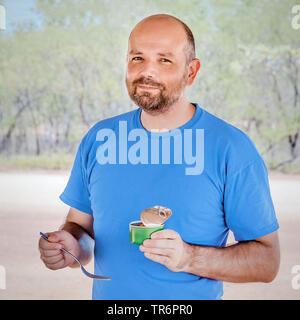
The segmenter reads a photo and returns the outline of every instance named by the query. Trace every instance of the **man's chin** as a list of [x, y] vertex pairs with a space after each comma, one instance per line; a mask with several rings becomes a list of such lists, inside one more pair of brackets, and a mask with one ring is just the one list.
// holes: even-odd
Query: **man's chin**
[[162, 109], [162, 108], [161, 104], [154, 100], [149, 97], [145, 97], [145, 96], [138, 99], [134, 99], [135, 104], [141, 108], [146, 111], [154, 111]]
[[132, 101], [139, 107], [146, 112], [153, 115], [157, 114], [162, 113], [168, 110], [170, 108], [169, 107], [164, 100], [163, 102], [160, 98], [156, 98], [152, 96], [144, 96], [146, 95], [140, 96], [135, 95], [131, 97]]
[[149, 105], [151, 106], [146, 105], [148, 106], [142, 105], [138, 105], [139, 107], [145, 111], [150, 113], [154, 113], [161, 112], [161, 109], [163, 109], [159, 106], [155, 106]]
[[146, 112], [152, 115], [160, 114], [166, 112], [169, 108], [169, 106], [163, 105], [153, 105], [137, 104], [138, 108], [139, 107]]

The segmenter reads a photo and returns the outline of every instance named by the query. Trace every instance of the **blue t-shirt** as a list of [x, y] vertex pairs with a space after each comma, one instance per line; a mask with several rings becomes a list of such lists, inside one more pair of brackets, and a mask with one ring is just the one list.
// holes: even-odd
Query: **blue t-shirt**
[[206, 111], [197, 104], [193, 103], [196, 108], [194, 116], [183, 126], [167, 132], [150, 132], [143, 127], [140, 120], [141, 108], [97, 122], [83, 138], [79, 146], [68, 183], [60, 199], [68, 205], [93, 216], [94, 220], [95, 247], [94, 252], [94, 273], [112, 277], [109, 281], [93, 280], [93, 299], [118, 300], [172, 299], [177, 300], [220, 299], [223, 294], [223, 283], [219, 281], [184, 272], [173, 272], [163, 265], [146, 258], [137, 245], [129, 243], [129, 223], [140, 219], [140, 214], [144, 209], [158, 205], [165, 206], [171, 209], [174, 214], [165, 222], [165, 229], [172, 229], [178, 232], [183, 240], [191, 244], [219, 247], [224, 247], [230, 230], [232, 231], [237, 241], [253, 240], [273, 232], [279, 228], [270, 193], [267, 169], [263, 160], [250, 138], [240, 130]]

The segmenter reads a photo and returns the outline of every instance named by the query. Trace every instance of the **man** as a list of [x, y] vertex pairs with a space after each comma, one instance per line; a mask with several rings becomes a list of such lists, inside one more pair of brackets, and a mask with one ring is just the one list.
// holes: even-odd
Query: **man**
[[[94, 252], [95, 273], [111, 277], [110, 281], [95, 280], [93, 286], [93, 299], [220, 299], [223, 293], [222, 282], [271, 282], [278, 272], [279, 262], [278, 226], [270, 193], [266, 166], [250, 139], [240, 130], [207, 112], [195, 103], [189, 103], [186, 96], [186, 87], [192, 85], [200, 68], [200, 61], [196, 59], [193, 35], [187, 26], [175, 17], [161, 14], [148, 17], [137, 24], [131, 33], [128, 46], [126, 84], [130, 97], [138, 105], [137, 109], [99, 122], [91, 128], [81, 141], [68, 183], [60, 199], [70, 206], [66, 222], [59, 231], [48, 233], [50, 243], [41, 238], [39, 244], [41, 258], [47, 267], [53, 270], [77, 266], [71, 258], [59, 250], [62, 246], [69, 250], [85, 264], [89, 262]], [[174, 212], [165, 225], [165, 230], [156, 232], [140, 246], [130, 244], [128, 226], [131, 221], [138, 220], [142, 210], [157, 205], [166, 206]], [[233, 231], [237, 244], [226, 246], [229, 229]], [[161, 153], [163, 146], [170, 146], [169, 154]], [[152, 147], [160, 140], [159, 150]], [[191, 159], [199, 162], [193, 168]]]

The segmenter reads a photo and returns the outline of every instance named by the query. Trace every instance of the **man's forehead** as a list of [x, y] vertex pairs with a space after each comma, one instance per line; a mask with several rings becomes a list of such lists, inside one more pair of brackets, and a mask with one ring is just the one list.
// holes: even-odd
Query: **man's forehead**
[[160, 55], [175, 55], [182, 51], [185, 47], [186, 43], [186, 38], [184, 37], [181, 39], [177, 37], [172, 34], [169, 34], [165, 32], [146, 32], [144, 33], [140, 32], [132, 35], [133, 36], [129, 39], [128, 48], [128, 53], [131, 54], [135, 53], [136, 54], [140, 54], [150, 52], [148, 51], [154, 52]]
[[178, 58], [184, 55], [185, 53], [184, 47], [180, 45], [180, 46], [176, 47], [172, 46], [168, 47], [164, 46], [160, 46], [157, 42], [155, 45], [156, 46], [148, 45], [143, 44], [145, 45], [132, 46], [132, 47], [129, 45], [127, 54], [130, 56], [135, 55], [149, 55], [147, 54], [159, 56], [161, 57]]
[[167, 46], [169, 43], [174, 45], [174, 42], [179, 44], [186, 40], [186, 35], [184, 30], [181, 24], [173, 19], [167, 18], [150, 18], [145, 19], [138, 23], [132, 31], [129, 38], [129, 43], [142, 42], [165, 42]]

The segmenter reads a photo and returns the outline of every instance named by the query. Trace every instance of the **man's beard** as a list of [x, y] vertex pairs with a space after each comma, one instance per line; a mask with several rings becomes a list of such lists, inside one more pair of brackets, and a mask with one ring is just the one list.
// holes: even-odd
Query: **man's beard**
[[[182, 92], [186, 85], [187, 80], [186, 72], [184, 74], [176, 86], [172, 88], [168, 92], [165, 85], [155, 82], [150, 79], [143, 77], [135, 80], [130, 84], [126, 78], [126, 84], [129, 95], [132, 101], [138, 106], [147, 112], [152, 114], [161, 113], [168, 111], [172, 105], [178, 101], [181, 96]], [[156, 87], [159, 91], [159, 93], [154, 94], [150, 91], [144, 91], [140, 93], [137, 93], [137, 86], [140, 85], [147, 85]]]

